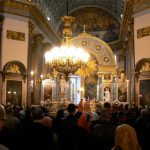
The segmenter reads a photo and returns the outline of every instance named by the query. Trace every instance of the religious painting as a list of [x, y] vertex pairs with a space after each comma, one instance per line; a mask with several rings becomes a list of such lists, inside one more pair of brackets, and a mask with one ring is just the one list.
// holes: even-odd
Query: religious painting
[[109, 74], [104, 74], [104, 80], [111, 80], [111, 75]]
[[139, 103], [141, 106], [145, 106], [146, 105], [150, 106], [150, 79], [142, 79], [144, 80], [139, 80]]
[[11, 80], [7, 80], [6, 83], [6, 103], [9, 102], [13, 104], [13, 105], [17, 104], [21, 106], [22, 104], [22, 81]]
[[124, 82], [118, 83], [118, 100], [121, 102], [127, 102], [127, 86], [125, 80]]
[[44, 101], [48, 100], [52, 100], [52, 85], [50, 84], [44, 84]]
[[97, 77], [96, 76], [92, 76], [90, 77], [85, 79], [85, 98], [89, 99], [93, 99], [97, 97]]
[[104, 101], [106, 102], [110, 102], [111, 98], [111, 92], [110, 87], [105, 87], [104, 90]]

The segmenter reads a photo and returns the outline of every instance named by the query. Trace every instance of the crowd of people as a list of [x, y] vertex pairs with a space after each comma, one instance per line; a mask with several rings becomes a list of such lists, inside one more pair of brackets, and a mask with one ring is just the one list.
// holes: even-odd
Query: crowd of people
[[62, 109], [58, 110], [55, 117], [51, 116], [47, 108], [42, 106], [38, 106], [23, 108], [17, 105], [13, 106], [10, 103], [5, 106], [0, 105], [0, 150], [84, 150], [92, 149], [109, 150], [149, 150], [150, 146], [150, 112], [148, 107], [144, 108], [144, 107], [139, 108], [134, 106], [135, 107], [129, 107], [129, 105], [117, 105], [111, 106], [109, 102], [105, 102], [103, 106], [99, 112], [90, 112], [80, 109], [72, 103], [68, 105], [66, 110]]

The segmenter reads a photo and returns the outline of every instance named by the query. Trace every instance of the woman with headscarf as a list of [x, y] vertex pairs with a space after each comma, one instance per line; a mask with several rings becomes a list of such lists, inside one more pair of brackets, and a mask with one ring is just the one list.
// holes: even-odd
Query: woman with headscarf
[[78, 128], [77, 135], [77, 145], [76, 145], [78, 150], [81, 150], [86, 149], [86, 150], [90, 149], [90, 140], [91, 142], [90, 137], [90, 132], [91, 118], [90, 114], [85, 112], [85, 113], [82, 114], [78, 120], [77, 124]]
[[116, 129], [115, 136], [115, 147], [111, 149], [114, 150], [141, 150], [141, 147], [139, 145], [136, 133], [134, 129], [134, 128], [129, 125], [125, 124], [121, 124], [123, 125], [119, 125]]

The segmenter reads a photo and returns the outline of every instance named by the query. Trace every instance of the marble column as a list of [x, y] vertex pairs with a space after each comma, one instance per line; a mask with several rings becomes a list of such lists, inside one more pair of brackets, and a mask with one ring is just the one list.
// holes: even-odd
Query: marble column
[[81, 94], [81, 98], [85, 98], [85, 80], [82, 76], [81, 78], [81, 90], [82, 88]]
[[41, 86], [42, 82], [41, 78], [43, 63], [43, 54], [42, 56], [43, 45], [42, 40], [43, 42], [44, 38], [41, 34], [34, 34], [33, 37], [34, 44], [33, 47], [33, 53], [31, 54], [34, 54], [32, 58], [32, 66], [33, 66], [32, 70], [34, 71], [33, 84], [33, 104], [39, 104], [41, 100]]
[[[74, 99], [71, 99], [71, 79], [72, 78], [68, 77], [69, 78], [67, 82], [67, 100], [71, 100], [74, 101]], [[73, 90], [73, 92], [74, 92], [74, 91]]]
[[128, 75], [127, 79], [129, 80], [129, 91], [130, 95], [129, 96], [130, 102], [131, 104], [135, 104], [135, 81], [134, 83], [135, 79], [135, 60], [134, 45], [134, 38], [133, 27], [134, 21], [132, 18], [129, 23], [127, 35], [128, 35]]
[[33, 102], [32, 98], [33, 94], [33, 90], [32, 86], [33, 82], [32, 83], [34, 73], [33, 71], [31, 75], [31, 72], [33, 68], [32, 65], [33, 57], [32, 53], [33, 55], [33, 35], [34, 29], [35, 27], [33, 23], [29, 22], [29, 38], [28, 42], [29, 40], [28, 47], [28, 59], [27, 63], [28, 61], [27, 68], [27, 103], [25, 104], [30, 105], [33, 103], [32, 100]]
[[113, 78], [112, 81], [112, 101], [117, 100], [118, 100], [118, 89], [117, 80], [117, 76], [115, 75], [111, 78]]
[[2, 88], [3, 88], [2, 84], [3, 86], [2, 81], [3, 83], [2, 78], [2, 69], [3, 71], [2, 65], [2, 61], [1, 63], [2, 59], [2, 48], [1, 50], [2, 46], [2, 33], [3, 27], [2, 29], [3, 25], [4, 18], [1, 16], [0, 19], [0, 103], [2, 103]]
[[60, 100], [60, 94], [61, 90], [60, 83], [60, 79], [59, 75], [55, 76], [54, 77], [54, 82], [52, 96], [52, 100]]
[[127, 85], [127, 101], [130, 106], [131, 104], [131, 99], [130, 94], [131, 96], [130, 91], [130, 80], [125, 81], [128, 83], [126, 83]]
[[102, 80], [102, 76], [99, 76], [98, 79], [98, 97], [97, 95], [98, 99], [97, 97], [98, 100], [103, 100], [103, 89]]

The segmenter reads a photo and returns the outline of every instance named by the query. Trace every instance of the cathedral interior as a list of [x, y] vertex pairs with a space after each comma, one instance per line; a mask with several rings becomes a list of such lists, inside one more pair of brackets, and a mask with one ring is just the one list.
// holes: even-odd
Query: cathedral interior
[[[150, 36], [150, 0], [62, 0], [1, 0], [0, 3], [0, 100], [1, 104], [14, 103], [25, 106], [30, 105], [38, 105], [47, 101], [51, 101], [55, 102], [60, 101], [72, 102], [79, 105], [80, 99], [84, 98], [90, 100], [94, 99], [101, 102], [108, 101], [112, 103], [117, 102], [125, 104], [140, 106], [150, 105], [150, 52], [149, 48]], [[69, 66], [72, 70], [68, 72], [66, 78], [64, 69], [61, 64], [50, 64], [45, 62], [45, 53], [54, 47], [62, 45], [66, 39], [70, 45], [83, 48], [90, 56], [90, 59], [86, 66], [84, 66], [76, 71], [71, 71], [77, 66]], [[70, 16], [74, 18], [71, 26], [64, 26], [60, 18], [64, 16]]]
[[96, 150], [150, 150], [150, 0], [0, 0], [0, 150]]

